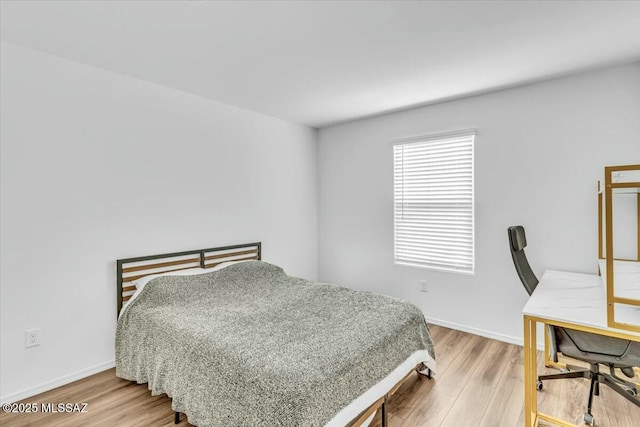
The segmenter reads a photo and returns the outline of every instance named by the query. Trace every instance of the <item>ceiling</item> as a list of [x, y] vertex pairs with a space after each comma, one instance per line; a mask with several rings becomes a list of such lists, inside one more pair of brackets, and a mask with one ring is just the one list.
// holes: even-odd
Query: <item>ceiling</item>
[[2, 1], [0, 11], [2, 40], [268, 115], [316, 127], [526, 83], [593, 68], [640, 60], [640, 2], [559, 1], [337, 2], [210, 2], [201, 0], [169, 1]]

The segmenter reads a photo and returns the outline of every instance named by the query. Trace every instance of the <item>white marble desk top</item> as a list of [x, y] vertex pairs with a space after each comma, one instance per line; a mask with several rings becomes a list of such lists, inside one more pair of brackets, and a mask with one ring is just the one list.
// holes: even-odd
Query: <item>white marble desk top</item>
[[[607, 326], [606, 309], [606, 289], [602, 276], [551, 270], [547, 270], [523, 309], [523, 314], [553, 320], [606, 330], [613, 329]], [[640, 324], [640, 307], [626, 306], [624, 308], [616, 307], [616, 320], [625, 323]], [[640, 337], [640, 333], [623, 330], [619, 331]], [[640, 282], [635, 285], [640, 286]]]

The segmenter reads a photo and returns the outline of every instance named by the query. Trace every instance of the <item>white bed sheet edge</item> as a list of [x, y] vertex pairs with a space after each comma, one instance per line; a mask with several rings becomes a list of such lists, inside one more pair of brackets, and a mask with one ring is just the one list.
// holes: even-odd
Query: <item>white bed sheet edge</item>
[[[347, 424], [381, 397], [391, 390], [395, 384], [402, 380], [407, 373], [418, 364], [422, 362], [433, 372], [435, 372], [436, 364], [435, 360], [428, 354], [427, 350], [418, 350], [411, 355], [388, 375], [357, 398], [335, 415], [333, 419], [326, 424], [325, 427], [341, 427]], [[371, 421], [372, 416], [364, 423], [365, 427]]]

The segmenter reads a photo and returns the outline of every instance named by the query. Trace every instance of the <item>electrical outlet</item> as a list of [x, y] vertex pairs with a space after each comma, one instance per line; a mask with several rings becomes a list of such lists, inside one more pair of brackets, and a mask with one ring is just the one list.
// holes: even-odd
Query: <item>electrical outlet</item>
[[40, 344], [40, 329], [39, 328], [35, 329], [27, 330], [25, 332], [25, 348], [28, 348], [41, 345]]
[[425, 280], [421, 280], [420, 283], [420, 291], [425, 293], [429, 291], [428, 286], [428, 282]]

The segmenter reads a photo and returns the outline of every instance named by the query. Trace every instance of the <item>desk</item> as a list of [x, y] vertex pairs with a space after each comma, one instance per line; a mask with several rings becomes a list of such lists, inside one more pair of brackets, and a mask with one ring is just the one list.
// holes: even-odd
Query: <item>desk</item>
[[[525, 406], [525, 427], [536, 427], [539, 420], [545, 420], [561, 426], [574, 427], [575, 425], [543, 413], [538, 413], [536, 384], [537, 376], [537, 334], [536, 327], [538, 322], [640, 342], [640, 333], [607, 327], [606, 291], [602, 276], [549, 270], [544, 275], [523, 309], [524, 325]], [[621, 322], [640, 324], [640, 307], [632, 307], [617, 314]], [[640, 288], [640, 274], [625, 282], [626, 292], [634, 292]]]

